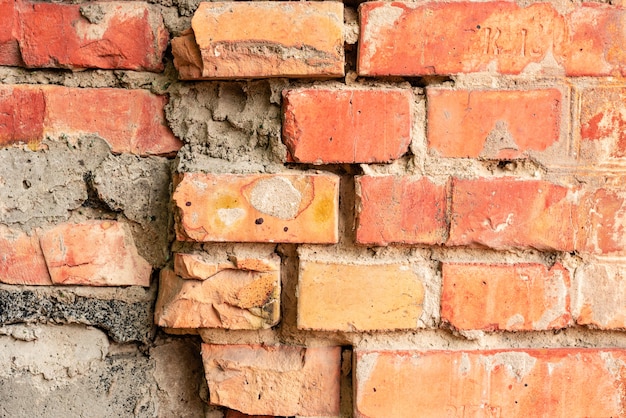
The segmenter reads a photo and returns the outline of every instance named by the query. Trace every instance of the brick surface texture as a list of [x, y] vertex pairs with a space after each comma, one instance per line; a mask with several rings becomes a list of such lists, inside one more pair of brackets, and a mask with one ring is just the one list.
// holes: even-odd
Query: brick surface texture
[[137, 0], [88, 2], [0, 0], [0, 371], [1, 416], [198, 417], [297, 417], [429, 418], [626, 417], [626, 2], [516, 1], [333, 1], [313, 2]]

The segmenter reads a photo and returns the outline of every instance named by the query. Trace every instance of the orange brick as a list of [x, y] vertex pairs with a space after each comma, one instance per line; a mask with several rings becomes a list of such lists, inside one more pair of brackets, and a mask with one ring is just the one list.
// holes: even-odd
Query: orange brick
[[202, 355], [210, 396], [210, 403], [227, 407], [252, 415], [293, 416], [339, 416], [339, 398], [340, 362], [341, 352], [340, 347], [327, 347], [311, 348], [283, 346], [233, 345], [216, 345], [202, 344]]
[[76, 4], [20, 3], [19, 14], [22, 29], [19, 45], [22, 57], [27, 67], [43, 68], [89, 68], [158, 71], [163, 69], [162, 58], [168, 43], [169, 35], [165, 28], [161, 15], [153, 11], [147, 3], [139, 2], [96, 2], [80, 5]]
[[626, 192], [622, 189], [601, 189], [586, 191], [582, 194], [581, 203], [578, 209], [578, 220], [579, 228], [576, 249], [581, 252], [597, 254], [626, 256]]
[[512, 159], [524, 157], [530, 152], [540, 152], [560, 141], [561, 104], [563, 100], [561, 92], [556, 89], [513, 91], [450, 90], [430, 87], [427, 91], [428, 148], [443, 157], [474, 157]]
[[574, 241], [576, 209], [570, 189], [546, 181], [520, 180], [513, 178], [498, 178], [490, 179], [482, 178], [470, 180], [453, 179], [450, 237], [446, 245], [484, 246], [496, 249], [521, 248], [534, 248], [542, 250], [573, 251]]
[[408, 263], [364, 265], [306, 260], [301, 259], [299, 265], [298, 300], [298, 327], [302, 329], [350, 331], [360, 331], [406, 329], [416, 329], [421, 315], [424, 297], [423, 277], [419, 277]]
[[590, 164], [597, 163], [609, 163], [613, 160], [626, 157], [626, 87], [598, 87], [584, 89], [578, 93], [581, 95], [580, 134], [581, 138], [579, 156], [582, 161]]
[[39, 238], [37, 234], [33, 233], [29, 235], [20, 231], [10, 229], [4, 226], [0, 225], [0, 283], [27, 285], [51, 285], [52, 283], [48, 270], [39, 242]]
[[369, 76], [401, 75], [406, 76], [418, 76], [432, 74], [451, 74], [487, 71], [495, 71], [502, 74], [518, 74], [528, 69], [535, 71], [558, 67], [571, 76], [598, 76], [623, 74], [626, 61], [626, 56], [621, 47], [626, 41], [624, 26], [624, 8], [586, 5], [578, 7], [569, 14], [561, 15], [548, 3], [536, 3], [523, 8], [512, 2], [495, 1], [491, 2], [413, 3], [405, 2], [366, 2], [360, 6], [361, 28], [359, 46], [358, 70], [360, 75]]
[[408, 151], [411, 132], [411, 110], [412, 94], [410, 90], [402, 89], [307, 89], [283, 90], [283, 140], [287, 146], [292, 157], [296, 162], [317, 164], [340, 163], [363, 163], [388, 162], [398, 158]]
[[372, 176], [362, 176], [356, 178], [357, 196], [357, 220], [356, 241], [361, 244], [368, 244], [385, 245], [389, 243], [428, 244], [440, 244], [444, 242], [447, 236], [447, 200], [448, 186], [436, 184], [426, 177]]
[[608, 330], [621, 330], [626, 329], [626, 258], [619, 261], [608, 262], [601, 260], [589, 260], [577, 269], [576, 274], [578, 285], [577, 304], [575, 313], [578, 324], [591, 326], [593, 328]]
[[248, 329], [267, 329], [277, 324], [280, 318], [280, 270], [261, 272], [222, 267], [214, 274], [201, 280], [183, 279], [170, 270], [161, 270], [159, 293], [155, 309], [155, 323], [161, 327], [186, 329], [203, 328]]
[[0, 86], [0, 146], [3, 146], [20, 143], [36, 144], [40, 143], [43, 138], [43, 132], [46, 103], [41, 89], [17, 86]]
[[143, 90], [128, 90], [107, 88], [97, 89], [77, 89], [61, 87], [45, 87], [46, 106], [45, 133], [52, 135], [66, 135], [70, 137], [86, 134], [95, 134], [106, 140], [114, 153], [132, 153], [144, 156], [151, 155], [174, 155], [182, 145], [167, 126], [164, 111], [167, 100], [166, 96], [157, 96]]
[[336, 243], [338, 238], [338, 190], [339, 178], [331, 174], [286, 173], [280, 174], [252, 174], [248, 175], [185, 173], [176, 188], [173, 196], [177, 209], [177, 236], [179, 240], [192, 240], [204, 242], [215, 241], [266, 242], [321, 243]]
[[443, 288], [441, 302], [441, 319], [455, 328], [462, 330], [540, 330], [564, 328], [572, 323], [569, 298], [570, 280], [568, 271], [561, 264], [556, 264], [551, 268], [538, 264], [492, 264], [442, 263]]
[[263, 2], [234, 3], [228, 2], [203, 2], [197, 9], [192, 20], [193, 34], [187, 33], [180, 39], [174, 39], [173, 44], [174, 61], [181, 79], [220, 78], [287, 77], [303, 77], [312, 76], [321, 77], [344, 76], [343, 4], [339, 2], [299, 2], [285, 3]]
[[357, 351], [356, 356], [356, 373], [355, 418], [371, 417], [402, 418], [414, 416], [418, 410], [420, 417], [618, 417], [623, 415], [623, 401], [622, 382], [626, 367], [626, 350], [620, 349], [544, 349], [469, 351]]
[[266, 415], [260, 416], [262, 415], [251, 415], [245, 414], [235, 410], [228, 410], [226, 413], [225, 418], [275, 418], [272, 416]]
[[143, 286], [150, 286], [151, 266], [138, 254], [129, 228], [124, 224], [114, 221], [89, 221], [81, 224], [74, 224], [68, 223], [59, 225], [51, 229], [41, 232], [40, 237], [41, 247], [53, 284], [64, 284], [100, 286], [124, 286], [128, 285]]

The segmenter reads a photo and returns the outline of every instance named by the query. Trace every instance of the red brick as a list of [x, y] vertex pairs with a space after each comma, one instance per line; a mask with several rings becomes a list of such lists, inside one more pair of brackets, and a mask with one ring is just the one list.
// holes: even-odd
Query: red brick
[[398, 158], [407, 152], [410, 141], [412, 119], [411, 114], [412, 94], [410, 90], [396, 89], [313, 89], [308, 88], [283, 91], [283, 140], [287, 146], [292, 158], [297, 162], [318, 164], [339, 163], [364, 163], [387, 162]]
[[176, 207], [177, 239], [182, 240], [191, 240], [204, 242], [217, 241], [316, 243], [336, 243], [338, 238], [338, 192], [339, 178], [332, 174], [285, 173], [281, 174], [252, 174], [246, 175], [185, 173], [176, 188], [173, 197]]
[[424, 292], [423, 280], [408, 263], [370, 264], [353, 264], [301, 259], [299, 263], [298, 302], [298, 328], [305, 329], [343, 331], [360, 331], [406, 329], [414, 329], [418, 327], [418, 323], [423, 310]]
[[440, 244], [445, 242], [447, 234], [447, 198], [448, 188], [446, 184], [439, 185], [425, 177], [373, 176], [362, 176], [356, 178], [357, 196], [357, 220], [356, 241], [361, 244], [385, 245], [389, 243], [424, 244]]
[[245, 414], [235, 410], [228, 410], [226, 413], [225, 418], [274, 418], [273, 416], [265, 415], [251, 415]]
[[100, 286], [123, 286], [127, 285], [146, 286], [150, 285], [151, 266], [138, 254], [130, 230], [126, 225], [115, 221], [90, 221], [80, 224], [65, 223], [40, 233], [40, 244], [53, 284], [64, 284]]
[[51, 285], [52, 283], [44, 257], [39, 242], [39, 236], [34, 232], [29, 235], [23, 232], [0, 226], [0, 283], [27, 285]]
[[33, 68], [89, 68], [158, 71], [163, 69], [162, 59], [169, 37], [160, 14], [153, 11], [147, 3], [139, 2], [96, 2], [82, 5], [74, 4], [24, 3], [20, 8], [19, 17], [21, 21], [22, 35], [19, 40], [20, 51], [26, 66]]
[[344, 76], [343, 4], [339, 2], [300, 2], [284, 3], [262, 2], [235, 3], [227, 2], [203, 2], [197, 9], [192, 20], [193, 33], [186, 33], [172, 41], [174, 61], [181, 79], [279, 77], [315, 77]]
[[23, 62], [21, 58], [19, 47], [19, 27], [20, 23], [15, 5], [15, 0], [0, 0], [0, 65], [17, 66], [23, 66]]
[[541, 152], [558, 142], [560, 138], [561, 104], [563, 100], [561, 92], [556, 89], [513, 91], [450, 90], [430, 87], [427, 91], [427, 132], [429, 149], [443, 157], [478, 157], [507, 159], [522, 158], [530, 152]]
[[43, 138], [43, 134], [45, 111], [46, 106], [43, 92], [39, 89], [35, 88], [16, 86], [0, 86], [0, 146], [3, 146], [20, 143], [25, 143], [33, 145], [40, 143]]
[[598, 87], [596, 88], [586, 88], [579, 92], [581, 102], [580, 125], [580, 160], [592, 164], [597, 162], [606, 163], [612, 160], [626, 157], [626, 87]]
[[186, 329], [201, 328], [256, 329], [269, 328], [277, 324], [280, 318], [280, 259], [275, 254], [272, 258], [225, 261], [213, 260], [201, 254], [184, 254], [176, 253], [175, 258], [175, 273], [169, 270], [162, 270], [158, 297], [155, 310], [155, 323], [161, 327]]
[[581, 252], [597, 254], [626, 256], [626, 192], [622, 189], [601, 189], [586, 191], [582, 194], [581, 203], [578, 209], [578, 220], [579, 228], [576, 249]]
[[61, 136], [74, 139], [82, 135], [97, 135], [106, 141], [114, 153], [132, 153], [144, 156], [153, 155], [174, 155], [182, 145], [181, 141], [175, 137], [166, 124], [164, 109], [168, 99], [164, 96], [157, 96], [143, 90], [130, 90], [106, 88], [98, 89], [86, 89], [51, 86], [17, 85], [11, 86], [0, 86], [0, 146], [18, 143], [39, 144], [45, 136], [56, 137]]
[[283, 346], [233, 345], [216, 345], [202, 344], [202, 355], [210, 396], [210, 403], [225, 406], [252, 415], [295, 416], [339, 416], [340, 347], [327, 347], [311, 348]]
[[399, 2], [367, 2], [360, 6], [361, 24], [358, 69], [360, 75], [371, 76], [399, 75], [416, 76], [431, 74], [450, 74], [489, 71], [496, 71], [503, 74], [518, 74], [527, 69], [538, 70], [559, 67], [569, 76], [598, 76], [623, 74], [626, 61], [626, 56], [621, 47], [626, 41], [624, 26], [624, 9], [615, 7], [581, 6], [571, 13], [562, 16], [549, 3], [536, 3], [524, 8], [512, 2], [490, 2], [415, 3]]
[[462, 330], [540, 330], [564, 328], [572, 323], [569, 298], [570, 280], [568, 271], [561, 264], [555, 264], [551, 269], [541, 264], [516, 264], [442, 263], [443, 288], [441, 302], [441, 319], [455, 328]]
[[578, 285], [577, 304], [575, 311], [577, 323], [581, 325], [587, 325], [593, 328], [608, 330], [621, 330], [626, 329], [626, 258], [616, 261], [596, 260], [590, 259], [576, 269], [576, 277]]
[[371, 417], [402, 418], [413, 416], [419, 410], [419, 416], [431, 417], [623, 417], [624, 394], [623, 389], [623, 377], [626, 372], [626, 350], [620, 349], [544, 349], [469, 351], [433, 351], [429, 352], [409, 351], [357, 351], [356, 356], [356, 379], [355, 414], [357, 418]]
[[574, 239], [576, 218], [574, 193], [566, 187], [540, 180], [519, 180], [511, 177], [490, 179], [485, 178], [469, 180], [453, 179], [450, 236], [446, 245], [482, 246], [497, 249], [522, 248], [532, 248], [543, 250], [572, 251], [574, 247]]

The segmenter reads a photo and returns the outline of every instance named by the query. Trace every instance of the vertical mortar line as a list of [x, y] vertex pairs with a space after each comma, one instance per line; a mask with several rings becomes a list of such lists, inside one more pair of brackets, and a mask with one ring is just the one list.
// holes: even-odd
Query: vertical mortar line
[[281, 317], [277, 334], [282, 343], [292, 338], [294, 334], [299, 334], [297, 326], [297, 289], [299, 269], [299, 259], [297, 253], [297, 244], [281, 244], [276, 247], [276, 252], [281, 258], [281, 271], [280, 275], [281, 285]]

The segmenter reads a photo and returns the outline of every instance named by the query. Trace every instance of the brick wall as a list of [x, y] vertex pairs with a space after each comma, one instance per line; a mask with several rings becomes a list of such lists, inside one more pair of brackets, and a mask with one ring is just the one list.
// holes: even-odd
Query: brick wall
[[277, 416], [328, 417], [618, 417], [626, 415], [626, 281], [626, 13], [621, 4], [553, 2], [197, 2], [192, 1], [54, 2], [0, 0], [0, 347], [0, 398], [9, 399], [0, 409], [7, 416], [67, 416], [208, 417]]

